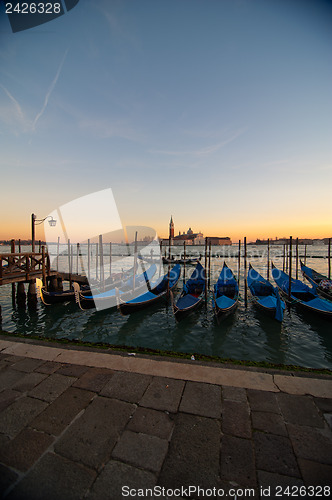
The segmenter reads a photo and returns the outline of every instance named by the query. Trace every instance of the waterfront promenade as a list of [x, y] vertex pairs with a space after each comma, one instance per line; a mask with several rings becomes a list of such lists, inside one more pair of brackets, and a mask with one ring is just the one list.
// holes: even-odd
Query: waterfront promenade
[[14, 499], [49, 500], [98, 499], [147, 498], [154, 487], [155, 498], [167, 498], [166, 493], [178, 495], [169, 498], [207, 498], [211, 493], [228, 494], [228, 498], [253, 498], [328, 497], [332, 481], [332, 377], [324, 375], [249, 368], [145, 356], [86, 348], [79, 348], [0, 336], [0, 489], [2, 498]]

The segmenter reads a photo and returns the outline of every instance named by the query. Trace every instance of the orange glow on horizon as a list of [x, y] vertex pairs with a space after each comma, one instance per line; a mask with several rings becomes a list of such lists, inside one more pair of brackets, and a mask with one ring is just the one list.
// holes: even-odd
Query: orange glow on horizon
[[[204, 236], [230, 237], [234, 245], [246, 237], [248, 242], [253, 242], [257, 239], [276, 239], [289, 238], [290, 234], [293, 238], [300, 238], [319, 239], [332, 237], [332, 227], [330, 222], [322, 221], [318, 224], [313, 221], [305, 221], [295, 222], [291, 220], [285, 221], [272, 221], [268, 225], [266, 221], [259, 223], [253, 221], [249, 224], [241, 223], [233, 224], [230, 222], [218, 225], [214, 224], [206, 224], [204, 228], [201, 224], [177, 224], [173, 217], [175, 225], [175, 235], [185, 232], [191, 227], [194, 233], [201, 231]], [[23, 218], [26, 220], [18, 218], [2, 222], [0, 229], [0, 240], [20, 239], [25, 240], [31, 239], [31, 216]], [[153, 222], [146, 224], [146, 221], [135, 221], [136, 225], [148, 226], [155, 229], [160, 238], [168, 238], [169, 219], [166, 223], [158, 221], [155, 225]], [[43, 224], [35, 226], [35, 237], [37, 241], [45, 239]], [[135, 225], [132, 221], [122, 221], [124, 225]]]

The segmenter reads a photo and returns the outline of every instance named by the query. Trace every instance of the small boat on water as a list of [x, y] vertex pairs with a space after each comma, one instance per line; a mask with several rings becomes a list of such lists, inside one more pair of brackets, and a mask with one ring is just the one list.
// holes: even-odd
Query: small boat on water
[[316, 287], [318, 294], [327, 299], [332, 300], [332, 280], [314, 270], [314, 269], [308, 267], [304, 265], [302, 261], [300, 261], [301, 269], [303, 275], [312, 285]]
[[177, 284], [180, 277], [181, 272], [181, 268], [180, 264], [176, 264], [173, 268], [154, 284], [151, 283], [151, 290], [148, 291], [128, 301], [124, 301], [119, 295], [119, 301], [118, 308], [122, 314], [129, 314], [137, 310], [139, 310], [149, 306], [157, 302], [161, 299], [166, 297], [168, 292], [174, 289]]
[[281, 322], [283, 318], [285, 307], [285, 303], [281, 299], [277, 288], [273, 286], [270, 282], [261, 276], [250, 264], [247, 279], [247, 283], [256, 307]]
[[198, 262], [191, 276], [187, 282], [183, 285], [183, 289], [181, 294], [176, 303], [177, 304], [173, 303], [173, 309], [175, 317], [178, 321], [181, 319], [192, 311], [200, 306], [202, 302], [206, 285], [206, 275], [205, 270], [202, 265]]
[[224, 317], [235, 311], [235, 310], [238, 305], [239, 293], [239, 289], [238, 284], [231, 269], [224, 262], [223, 267], [220, 273], [217, 283], [214, 284], [213, 291], [213, 306], [216, 317], [219, 318]]
[[199, 261], [197, 259], [187, 258], [186, 259], [180, 258], [181, 259], [169, 258], [163, 257], [163, 259], [162, 259], [164, 264], [195, 264]]
[[[291, 301], [306, 310], [324, 317], [328, 319], [332, 319], [332, 302], [318, 296], [315, 285], [314, 287], [310, 287], [299, 280], [292, 278], [291, 281], [291, 291], [290, 295]], [[289, 295], [289, 275], [278, 269], [272, 264], [272, 275], [280, 291], [287, 299]]]
[[145, 292], [149, 282], [150, 282], [157, 270], [157, 267], [154, 263], [150, 268], [139, 275], [132, 277], [121, 283], [121, 286], [110, 289], [103, 292], [96, 292], [92, 290], [88, 293], [82, 293], [77, 283], [73, 284], [75, 291], [75, 299], [81, 309], [89, 309], [95, 307], [98, 309], [106, 309], [116, 307], [119, 301], [119, 297], [125, 301], [130, 300]]

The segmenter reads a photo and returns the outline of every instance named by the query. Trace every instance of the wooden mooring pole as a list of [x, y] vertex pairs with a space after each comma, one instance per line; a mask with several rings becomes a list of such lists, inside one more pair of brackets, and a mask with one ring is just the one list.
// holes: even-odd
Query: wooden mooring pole
[[211, 266], [211, 239], [209, 242], [209, 249], [208, 266], [208, 289], [210, 286], [210, 282]]
[[59, 261], [60, 245], [60, 237], [58, 237], [57, 244], [57, 262], [56, 269], [58, 273], [59, 267]]
[[186, 277], [186, 242], [184, 239], [184, 261], [183, 278], [183, 282], [185, 285]]
[[269, 281], [270, 262], [270, 240], [268, 237], [267, 250], [267, 280]]
[[103, 249], [103, 242], [102, 235], [99, 235], [99, 243], [100, 261], [100, 280], [103, 284], [104, 282], [104, 268]]
[[330, 281], [331, 277], [331, 238], [329, 238], [328, 247], [328, 278]]
[[244, 283], [245, 287], [245, 307], [247, 307], [247, 240], [245, 236], [244, 239], [244, 271], [245, 279]]
[[98, 280], [98, 258], [99, 252], [98, 247], [98, 243], [96, 243], [96, 280]]
[[68, 271], [69, 275], [70, 289], [72, 284], [71, 273], [71, 248], [70, 239], [68, 239], [67, 244], [68, 263]]
[[299, 240], [297, 236], [296, 241], [296, 279], [298, 279], [298, 266], [299, 256], [299, 252], [298, 250]]
[[88, 280], [90, 280], [90, 268], [91, 264], [90, 247], [90, 239], [88, 239], [88, 251], [87, 249], [88, 253]]
[[208, 240], [206, 236], [205, 239], [205, 264], [204, 268], [205, 276], [205, 301], [207, 301], [207, 250]]
[[290, 236], [289, 243], [289, 282], [288, 299], [290, 303], [291, 297], [291, 290], [292, 272], [292, 236]]
[[[12, 307], [15, 308], [16, 304], [16, 294], [15, 296], [16, 287], [15, 282], [13, 282], [11, 287], [12, 291]], [[11, 241], [11, 253], [15, 253], [15, 241], [13, 238]]]
[[285, 272], [285, 244], [283, 244], [283, 272]]
[[241, 259], [241, 240], [239, 240], [238, 247], [238, 285], [240, 285], [240, 275]]
[[37, 297], [36, 282], [37, 281], [33, 280], [29, 282], [27, 298], [28, 308], [31, 309], [36, 309], [37, 305]]
[[109, 249], [110, 253], [110, 277], [112, 276], [112, 244], [110, 241], [109, 247], [110, 251]]

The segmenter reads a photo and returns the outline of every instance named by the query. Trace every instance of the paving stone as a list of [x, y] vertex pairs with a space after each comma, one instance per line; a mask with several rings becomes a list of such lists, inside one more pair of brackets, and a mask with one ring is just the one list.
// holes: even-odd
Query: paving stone
[[116, 445], [112, 453], [112, 457], [131, 464], [135, 466], [155, 472], [159, 472], [167, 452], [168, 448], [168, 441], [154, 436], [129, 431], [125, 431]]
[[185, 386], [185, 387], [180, 405], [179, 411], [203, 416], [213, 418], [220, 418], [221, 414], [221, 387], [216, 385], [188, 381]]
[[290, 440], [286, 437], [268, 434], [256, 431], [254, 435], [256, 462], [257, 469], [289, 476], [300, 477], [296, 459], [293, 450]]
[[258, 412], [254, 411], [251, 415], [252, 417], [252, 424], [254, 429], [266, 432], [267, 433], [275, 434], [288, 437], [286, 426], [283, 419], [280, 415], [269, 412]]
[[141, 399], [148, 386], [152, 380], [152, 376], [128, 372], [119, 372], [114, 372], [114, 374], [110, 381], [105, 385], [100, 394], [109, 397], [126, 401], [133, 403], [138, 403]]
[[47, 376], [46, 374], [45, 374], [33, 372], [29, 373], [26, 373], [22, 379], [17, 382], [13, 385], [13, 389], [22, 392], [30, 391], [31, 390], [44, 380]]
[[87, 372], [80, 376], [80, 378], [73, 384], [75, 388], [76, 387], [92, 391], [97, 392], [101, 391], [106, 384], [111, 378], [114, 372], [110, 370], [101, 368], [89, 368]]
[[155, 486], [156, 480], [155, 476], [150, 472], [141, 470], [123, 463], [111, 460], [104, 468], [93, 485], [90, 492], [87, 496], [87, 500], [98, 500], [102, 499], [121, 500], [125, 498], [122, 494], [122, 488], [126, 486], [137, 490], [142, 489], [152, 488]]
[[281, 393], [277, 395], [279, 405], [286, 422], [295, 423], [293, 424], [308, 426], [323, 428], [324, 426], [324, 421], [311, 398], [308, 396], [296, 395]]
[[31, 427], [48, 433], [57, 436], [66, 428], [78, 414], [82, 410], [87, 407], [91, 400], [95, 396], [94, 392], [84, 390], [72, 387], [70, 387], [63, 393], [30, 423]]
[[72, 462], [64, 458], [52, 453], [47, 453], [35, 466], [17, 485], [7, 498], [11, 500], [82, 500], [82, 499], [96, 477], [96, 472], [89, 469], [83, 466]]
[[222, 395], [223, 399], [224, 399], [246, 403], [247, 399], [246, 390], [242, 388], [238, 387], [233, 387], [223, 386], [222, 389]]
[[4, 360], [5, 361], [11, 364], [11, 365], [21, 360], [26, 359], [24, 356], [8, 355], [8, 354], [3, 356], [6, 356], [3, 358]]
[[332, 465], [323, 464], [316, 462], [310, 460], [298, 459], [299, 466], [304, 482], [308, 486], [332, 486]]
[[39, 414], [47, 407], [47, 403], [30, 397], [22, 397], [14, 402], [0, 413], [0, 432], [13, 438]]
[[68, 376], [79, 377], [88, 371], [89, 369], [87, 366], [71, 364], [62, 364], [60, 368], [57, 371], [57, 373], [63, 375]]
[[178, 380], [160, 377], [154, 377], [140, 402], [141, 406], [152, 408], [154, 409], [168, 411], [172, 413], [176, 413], [178, 409], [183, 390], [185, 383], [183, 380]]
[[62, 365], [63, 364], [53, 361], [47, 361], [42, 364], [42, 365], [38, 367], [35, 371], [40, 373], [51, 374], [58, 370]]
[[263, 489], [261, 496], [261, 498], [272, 498], [289, 499], [293, 497], [289, 494], [284, 495], [282, 491], [289, 487], [292, 492], [291, 487], [294, 486], [299, 487], [304, 485], [302, 479], [294, 477], [282, 475], [270, 472], [257, 470], [257, 474], [258, 478], [259, 490]]
[[248, 404], [229, 400], [224, 400], [222, 403], [222, 429], [223, 433], [245, 438], [251, 438], [251, 424]]
[[178, 488], [182, 486], [196, 485], [202, 487], [210, 488], [217, 485], [219, 481], [219, 468], [220, 438], [221, 434], [219, 421], [209, 418], [179, 413], [175, 420], [175, 426], [167, 455], [159, 477], [158, 484], [167, 488]]
[[156, 436], [160, 438], [169, 440], [173, 429], [174, 423], [174, 418], [167, 413], [151, 409], [140, 407], [138, 407], [135, 412], [127, 427], [127, 429], [135, 432], [139, 432], [144, 434], [148, 434]]
[[299, 426], [292, 424], [287, 424], [288, 432], [295, 452], [298, 458], [301, 458], [331, 465], [332, 463], [332, 442], [331, 431], [326, 429], [320, 429], [309, 427]]
[[6, 465], [11, 466], [20, 471], [27, 471], [41, 455], [51, 444], [53, 442], [53, 438], [46, 434], [29, 428], [25, 428], [12, 440], [8, 443], [6, 447], [0, 449], [0, 461]]
[[8, 369], [6, 368], [10, 367], [11, 364], [6, 361], [3, 359], [1, 359], [0, 362], [0, 371], [3, 370]]
[[7, 389], [0, 392], [0, 412], [11, 404], [17, 399], [21, 397], [22, 397], [22, 393], [16, 390], [11, 389]]
[[279, 414], [280, 410], [278, 404], [275, 393], [270, 392], [251, 389], [247, 389], [247, 392], [250, 408], [255, 411], [271, 412]]
[[47, 378], [31, 391], [29, 393], [30, 396], [49, 402], [52, 402], [70, 386], [75, 382], [76, 378], [72, 377], [67, 377], [62, 375], [56, 374], [49, 375]]
[[7, 369], [1, 371], [0, 374], [0, 388], [3, 390], [12, 388], [14, 384], [23, 379], [25, 375], [23, 372], [20, 372], [11, 368], [7, 368]]
[[16, 370], [21, 371], [28, 373], [32, 372], [37, 368], [46, 362], [43, 360], [31, 358], [25, 358], [21, 360], [11, 365], [13, 366], [11, 367]]
[[313, 398], [313, 400], [316, 405], [323, 413], [327, 413], [332, 412], [332, 396], [330, 399], [326, 398]]
[[121, 433], [124, 429], [130, 417], [135, 409], [134, 405], [120, 401], [99, 396], [93, 400], [81, 417], [78, 418], [67, 430], [62, 436], [55, 446], [55, 451], [75, 461], [83, 463], [91, 467], [97, 468], [106, 463], [110, 456], [113, 448]]
[[17, 480], [18, 476], [15, 472], [1, 464], [0, 465], [0, 494], [1, 494], [5, 493], [8, 488]]
[[221, 443], [221, 465], [220, 472], [222, 480], [234, 481], [242, 487], [256, 488], [256, 477], [254, 457], [253, 445], [251, 440], [241, 438], [227, 435], [223, 435]]

